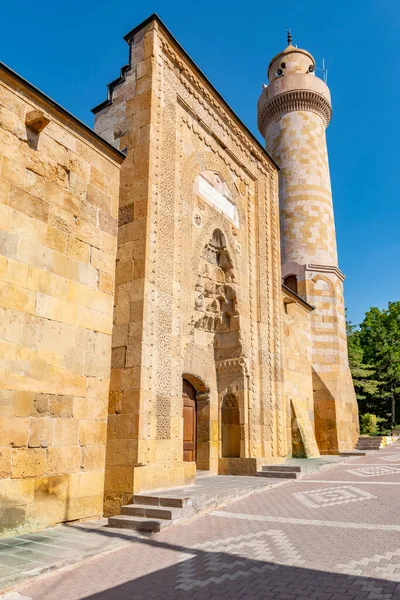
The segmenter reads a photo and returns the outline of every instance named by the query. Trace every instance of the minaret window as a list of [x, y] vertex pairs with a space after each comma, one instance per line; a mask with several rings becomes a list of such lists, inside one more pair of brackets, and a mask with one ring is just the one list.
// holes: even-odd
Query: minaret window
[[284, 285], [292, 291], [297, 294], [298, 294], [298, 292], [297, 277], [294, 275], [289, 275], [284, 278]]

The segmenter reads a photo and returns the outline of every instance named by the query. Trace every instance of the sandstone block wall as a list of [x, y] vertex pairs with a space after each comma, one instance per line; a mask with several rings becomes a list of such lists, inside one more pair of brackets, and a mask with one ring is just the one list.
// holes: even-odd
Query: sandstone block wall
[[[75, 120], [15, 76], [1, 68], [0, 73], [0, 536], [39, 528], [49, 524], [102, 514], [107, 410], [109, 385], [119, 182], [121, 156]], [[47, 123], [43, 130], [27, 126], [32, 110], [38, 110]]]
[[[105, 484], [105, 511], [117, 515], [121, 504], [129, 502], [135, 492], [192, 482], [196, 469], [244, 469], [244, 462], [263, 457], [279, 461], [287, 454], [286, 409], [283, 401], [282, 374], [279, 213], [276, 166], [195, 66], [157, 18], [148, 20], [125, 37], [130, 51], [129, 62], [117, 84], [110, 84], [110, 99], [95, 108], [95, 130], [107, 140], [128, 153], [121, 174], [116, 293]], [[196, 462], [183, 461], [183, 427], [182, 382], [183, 377], [195, 387], [198, 409]], [[239, 410], [240, 440], [239, 457], [222, 456], [223, 437], [221, 419], [223, 405]], [[233, 218], [204, 196], [203, 186], [233, 211]]]
[[283, 292], [284, 307], [283, 312], [283, 373], [285, 396], [288, 414], [290, 414], [288, 421], [288, 440], [292, 443], [287, 452], [295, 457], [312, 457], [319, 456], [315, 435], [312, 364], [312, 350], [313, 344], [311, 322], [312, 308], [295, 298], [284, 287]]
[[[150, 304], [154, 291], [149, 282], [149, 268], [155, 269], [150, 263], [148, 248], [150, 236], [156, 236], [151, 231], [151, 210], [149, 202], [153, 189], [158, 183], [151, 168], [150, 158], [151, 146], [155, 143], [152, 119], [152, 113], [156, 99], [153, 80], [154, 60], [153, 33], [150, 27], [136, 35], [130, 48], [131, 70], [127, 73], [125, 81], [113, 91], [113, 101], [95, 114], [95, 131], [118, 148], [127, 148], [127, 157], [121, 169], [118, 240], [116, 274], [114, 324], [112, 340], [111, 380], [107, 440], [105, 490], [105, 514], [118, 514], [120, 506], [131, 501], [133, 491], [160, 486], [171, 479], [167, 472], [174, 472], [174, 463], [170, 460], [173, 448], [163, 447], [162, 452], [168, 464], [162, 476], [154, 459], [150, 469], [146, 467], [145, 453], [149, 443], [146, 438], [155, 438], [150, 426], [151, 385], [154, 375], [150, 361], [156, 340], [152, 338]], [[180, 480], [183, 484], [183, 468]]]

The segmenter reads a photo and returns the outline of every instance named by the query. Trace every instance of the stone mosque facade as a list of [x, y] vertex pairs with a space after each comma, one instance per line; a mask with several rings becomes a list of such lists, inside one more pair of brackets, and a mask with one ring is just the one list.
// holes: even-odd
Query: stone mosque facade
[[108, 86], [108, 98], [93, 110], [96, 122], [93, 131], [3, 64], [0, 68], [0, 518], [2, 536], [37, 529], [50, 524], [102, 515], [116, 515], [135, 493], [193, 483], [198, 470], [217, 474], [256, 475], [264, 464], [284, 462], [289, 457], [315, 457], [354, 449], [358, 436], [357, 405], [348, 366], [342, 272], [338, 266], [332, 199], [325, 132], [331, 116], [330, 90], [316, 75], [314, 57], [291, 43], [271, 61], [258, 105], [258, 125], [266, 150], [251, 134], [155, 14], [124, 37], [129, 47], [129, 62]]

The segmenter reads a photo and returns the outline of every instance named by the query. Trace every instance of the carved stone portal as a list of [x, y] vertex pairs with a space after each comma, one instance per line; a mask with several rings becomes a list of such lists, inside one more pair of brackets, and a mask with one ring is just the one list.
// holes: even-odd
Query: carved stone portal
[[216, 361], [240, 357], [242, 353], [242, 342], [240, 334], [240, 325], [236, 287], [237, 286], [233, 263], [227, 249], [225, 235], [217, 228], [213, 233], [211, 240], [205, 245], [201, 257], [201, 263], [195, 288], [198, 293], [195, 302], [195, 309], [196, 313], [194, 321], [195, 328], [215, 334], [214, 343]]

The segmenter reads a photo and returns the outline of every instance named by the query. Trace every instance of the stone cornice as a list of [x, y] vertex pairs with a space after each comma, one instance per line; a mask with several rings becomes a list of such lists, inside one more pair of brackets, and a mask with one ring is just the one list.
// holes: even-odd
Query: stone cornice
[[260, 132], [264, 135], [269, 124], [276, 118], [288, 112], [299, 111], [309, 111], [317, 113], [323, 120], [327, 128], [331, 118], [332, 110], [329, 101], [322, 95], [314, 91], [308, 90], [292, 90], [273, 97], [264, 104], [259, 112], [258, 119], [258, 125]]
[[341, 270], [336, 266], [320, 265], [314, 264], [310, 264], [310, 263], [306, 265], [305, 269], [306, 271], [310, 271], [322, 273], [331, 273], [336, 275], [341, 281], [345, 281], [345, 276]]
[[15, 93], [26, 99], [27, 98], [32, 101], [53, 119], [59, 121], [63, 126], [68, 128], [73, 131], [75, 135], [80, 135], [85, 141], [89, 141], [99, 151], [121, 164], [125, 157], [123, 153], [105, 140], [102, 137], [59, 104], [2, 62], [0, 62], [0, 82], [13, 89]]
[[273, 172], [273, 167], [280, 168], [277, 164], [244, 124], [185, 51], [161, 22], [162, 28], [159, 34], [160, 45], [165, 55], [169, 57], [173, 65], [179, 69], [181, 82], [190, 93], [194, 92], [198, 100], [211, 117], [219, 117], [221, 126], [232, 141], [236, 145], [246, 152], [248, 159], [252, 162], [256, 161], [269, 173]]
[[[198, 100], [210, 114], [217, 113], [222, 123], [225, 123], [225, 132], [232, 140], [234, 144], [241, 145], [242, 149], [246, 151], [248, 158], [251, 162], [258, 162], [261, 167], [270, 174], [280, 168], [257, 139], [240, 119], [233, 110], [171, 33], [157, 14], [153, 14], [127, 34], [124, 38], [127, 43], [131, 45], [136, 34], [150, 25], [154, 23], [163, 51], [167, 55], [179, 72], [179, 76], [184, 86], [193, 89], [197, 95]], [[108, 84], [107, 99], [91, 110], [95, 114], [111, 105], [115, 88], [125, 81], [132, 68], [132, 55], [130, 51], [128, 64], [122, 67], [120, 71], [120, 76]]]

